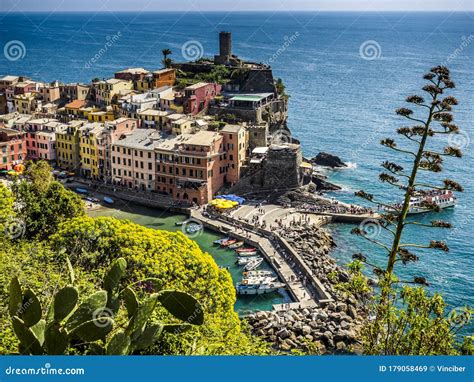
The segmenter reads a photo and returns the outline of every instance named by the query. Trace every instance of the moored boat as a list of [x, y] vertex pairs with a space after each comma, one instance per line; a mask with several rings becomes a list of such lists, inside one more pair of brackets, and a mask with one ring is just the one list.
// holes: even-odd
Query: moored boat
[[257, 256], [253, 256], [251, 257], [239, 257], [236, 262], [237, 262], [238, 265], [245, 265], [251, 261], [256, 259], [260, 259], [262, 257]]
[[238, 253], [247, 252], [251, 252], [256, 251], [256, 248], [250, 247], [246, 247], [248, 248], [240, 248], [236, 249], [237, 254]]
[[254, 270], [260, 266], [263, 261], [263, 258], [258, 258], [251, 261], [250, 261], [244, 266], [244, 270], [247, 271]]
[[269, 277], [273, 277], [275, 276], [274, 272], [270, 271], [260, 270], [258, 271], [245, 271], [244, 270], [243, 275], [245, 278], [258, 277], [265, 277], [265, 276]]
[[[432, 189], [434, 190], [418, 191], [413, 194], [410, 199], [409, 206], [408, 215], [430, 212], [434, 209], [429, 207], [435, 207], [442, 209], [453, 207], [457, 204], [457, 199], [451, 190], [442, 190]], [[390, 208], [386, 208], [388, 212], [396, 212], [400, 210], [403, 204], [399, 203]]]
[[277, 277], [273, 276], [274, 277], [264, 276], [258, 276], [256, 277], [246, 277], [242, 279], [241, 283], [245, 285], [253, 285], [265, 283], [272, 283], [277, 281]]
[[85, 195], [89, 193], [89, 191], [87, 189], [83, 188], [75, 188], [75, 191], [80, 194], [84, 194]]
[[238, 253], [238, 256], [243, 257], [250, 257], [255, 256], [257, 255], [257, 251], [255, 250], [256, 251], [246, 252], [242, 252]]
[[227, 237], [223, 238], [222, 238], [214, 241], [213, 244], [219, 245], [226, 241], [227, 241], [230, 239]]
[[274, 292], [281, 288], [285, 288], [285, 284], [278, 282], [269, 284], [247, 285], [241, 283], [237, 283], [236, 288], [238, 294], [247, 295], [265, 294]]
[[103, 201], [108, 204], [114, 204], [114, 200], [112, 198], [105, 196], [104, 198], [103, 196]]
[[239, 241], [235, 243], [228, 246], [229, 249], [237, 249], [243, 246], [244, 244], [244, 242], [243, 241]]
[[225, 241], [220, 244], [223, 247], [228, 247], [228, 246], [233, 244], [237, 242], [238, 241], [234, 239], [230, 239]]

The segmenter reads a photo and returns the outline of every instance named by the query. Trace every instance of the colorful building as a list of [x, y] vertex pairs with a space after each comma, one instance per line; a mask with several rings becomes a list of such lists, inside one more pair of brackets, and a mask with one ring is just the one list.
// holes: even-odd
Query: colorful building
[[223, 136], [224, 149], [226, 153], [226, 168], [227, 166], [225, 181], [227, 183], [235, 184], [240, 178], [242, 168], [247, 160], [249, 143], [249, 138], [247, 129], [241, 125], [232, 125], [228, 124], [221, 129], [220, 132]]
[[177, 200], [181, 200], [191, 203], [204, 204], [213, 198], [219, 189], [223, 186], [226, 166], [225, 166], [223, 146], [223, 136], [217, 132], [201, 131], [194, 134], [186, 134], [175, 137], [169, 137], [160, 141], [155, 151], [157, 160], [156, 191], [168, 194]]
[[87, 123], [79, 128], [79, 138], [80, 160], [80, 175], [87, 178], [98, 180], [99, 176], [98, 140], [100, 135], [105, 128], [103, 123], [94, 122], [92, 123]]
[[60, 131], [56, 132], [56, 149], [57, 165], [62, 169], [75, 172], [79, 170], [81, 162], [79, 140], [80, 142], [80, 133], [79, 128], [85, 124], [85, 121], [72, 121], [66, 124], [66, 128]]
[[116, 96], [120, 96], [121, 92], [129, 90], [133, 90], [133, 82], [114, 78], [103, 81], [93, 83], [95, 90], [95, 100], [99, 105], [110, 106], [112, 103], [112, 99]]
[[0, 128], [0, 169], [5, 170], [12, 170], [17, 165], [22, 164], [26, 158], [27, 154], [26, 147], [26, 133], [11, 129], [7, 128]]
[[216, 96], [220, 94], [221, 89], [221, 85], [214, 83], [205, 83], [202, 82], [189, 86], [184, 89], [183, 103], [184, 113], [192, 114], [194, 115], [203, 111], [206, 110], [211, 100]]
[[173, 68], [166, 68], [164, 69], [158, 70], [153, 72], [153, 76], [154, 88], [160, 88], [166, 86], [170, 86], [170, 87], [174, 86], [176, 79], [176, 70]]
[[114, 183], [120, 185], [133, 189], [151, 191], [155, 189], [156, 166], [155, 153], [155, 148], [158, 144], [161, 138], [159, 132], [154, 129], [138, 129], [126, 137], [115, 142], [112, 146], [112, 171]]

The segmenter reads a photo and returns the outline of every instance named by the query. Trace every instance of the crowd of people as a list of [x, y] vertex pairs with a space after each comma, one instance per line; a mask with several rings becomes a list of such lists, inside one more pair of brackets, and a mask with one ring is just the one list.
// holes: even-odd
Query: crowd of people
[[320, 213], [348, 214], [355, 215], [363, 215], [367, 214], [370, 215], [374, 214], [373, 210], [370, 208], [360, 206], [352, 205], [347, 205], [341, 204], [335, 201], [330, 204], [324, 205], [305, 204], [301, 206], [301, 210], [302, 209], [309, 212]]

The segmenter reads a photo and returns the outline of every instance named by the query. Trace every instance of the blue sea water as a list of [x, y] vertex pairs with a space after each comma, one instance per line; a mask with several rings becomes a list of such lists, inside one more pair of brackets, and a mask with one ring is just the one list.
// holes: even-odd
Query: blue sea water
[[[328, 173], [332, 180], [343, 186], [343, 190], [332, 195], [349, 202], [359, 201], [352, 194], [360, 188], [394, 202], [400, 195], [377, 181], [381, 162], [388, 159], [404, 162], [402, 158], [379, 145], [380, 138], [395, 136], [395, 128], [405, 125], [405, 121], [395, 116], [394, 109], [401, 106], [406, 96], [419, 91], [423, 83], [421, 76], [432, 66], [443, 63], [450, 67], [457, 87], [452, 93], [461, 103], [455, 110], [455, 119], [463, 132], [460, 141], [465, 153], [464, 159], [447, 159], [444, 172], [434, 179], [452, 178], [464, 184], [465, 192], [459, 195], [459, 205], [454, 209], [442, 212], [439, 217], [452, 223], [456, 228], [449, 232], [411, 226], [406, 232], [404, 241], [424, 243], [433, 238], [447, 241], [451, 249], [449, 253], [422, 250], [417, 252], [421, 260], [416, 264], [398, 268], [400, 276], [405, 279], [418, 275], [426, 277], [431, 284], [428, 290], [441, 292], [451, 307], [473, 305], [474, 285], [473, 277], [474, 253], [473, 225], [474, 207], [473, 153], [474, 87], [473, 69], [474, 47], [474, 14], [461, 12], [429, 13], [376, 12], [364, 13], [321, 13], [281, 12], [239, 13], [105, 13], [56, 13], [0, 14], [0, 46], [16, 44], [20, 47], [20, 59], [13, 61], [0, 54], [0, 74], [25, 74], [42, 81], [88, 82], [93, 78], [109, 77], [116, 69], [139, 66], [151, 69], [160, 68], [161, 49], [169, 48], [173, 51], [172, 58], [177, 61], [184, 60], [182, 46], [194, 46], [206, 56], [213, 56], [218, 50], [217, 33], [223, 29], [233, 32], [233, 51], [242, 58], [259, 62], [270, 62], [276, 76], [283, 79], [290, 97], [288, 123], [293, 135], [301, 141], [305, 156], [310, 157], [323, 150], [338, 155], [351, 164], [349, 169]], [[377, 247], [350, 235], [350, 225], [333, 225], [332, 229], [338, 246], [333, 255], [344, 265], [354, 252], [365, 252], [375, 263], [384, 264], [385, 256]], [[438, 139], [435, 148], [447, 143], [446, 137]], [[424, 223], [432, 220], [433, 216], [420, 216]]]

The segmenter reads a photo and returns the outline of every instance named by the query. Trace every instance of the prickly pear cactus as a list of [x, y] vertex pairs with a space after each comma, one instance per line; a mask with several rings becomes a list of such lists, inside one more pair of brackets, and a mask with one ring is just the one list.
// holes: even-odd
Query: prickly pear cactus
[[[127, 355], [151, 347], [164, 332], [179, 334], [197, 325], [202, 325], [204, 321], [203, 309], [197, 300], [186, 292], [166, 290], [151, 294], [140, 302], [132, 287], [137, 283], [150, 282], [157, 286], [158, 279], [144, 279], [123, 288], [121, 281], [126, 273], [127, 264], [125, 259], [119, 258], [114, 261], [105, 274], [103, 284], [104, 290], [100, 290], [88, 296], [79, 303], [80, 299], [78, 291], [72, 284], [58, 290], [46, 310], [45, 319], [42, 318], [43, 310], [39, 299], [30, 288], [23, 291], [17, 277], [13, 277], [10, 284], [9, 309], [14, 332], [20, 342], [19, 353], [38, 355], [44, 354], [55, 355], [65, 354], [78, 343], [82, 344], [81, 349], [88, 344], [87, 354]], [[151, 322], [153, 313], [158, 305], [163, 306], [171, 315], [184, 322], [180, 324], [166, 324]], [[128, 320], [126, 327], [118, 327], [114, 319], [123, 305], [125, 307]], [[74, 285], [74, 272], [71, 264], [67, 258], [70, 277], [70, 282]]]

